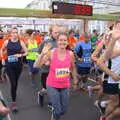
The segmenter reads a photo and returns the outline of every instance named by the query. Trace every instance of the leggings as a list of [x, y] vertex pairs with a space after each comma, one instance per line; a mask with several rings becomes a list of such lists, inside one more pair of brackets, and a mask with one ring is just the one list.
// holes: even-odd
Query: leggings
[[22, 70], [22, 64], [20, 62], [17, 62], [13, 63], [8, 63], [6, 66], [6, 71], [10, 81], [11, 89], [11, 93], [12, 101], [15, 102], [16, 100], [16, 94], [18, 83], [19, 78]]

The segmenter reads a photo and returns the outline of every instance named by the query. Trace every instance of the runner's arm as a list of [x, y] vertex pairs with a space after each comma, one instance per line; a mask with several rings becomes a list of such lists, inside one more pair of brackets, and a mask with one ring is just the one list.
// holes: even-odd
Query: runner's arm
[[43, 66], [47, 61], [50, 61], [51, 57], [51, 51], [49, 51], [49, 52], [45, 54], [43, 53], [41, 53], [38, 57], [38, 58], [34, 63], [33, 67], [35, 68], [39, 68]]
[[22, 56], [26, 56], [28, 52], [28, 50], [24, 42], [22, 41], [21, 40], [21, 45], [24, 53], [20, 55]]
[[75, 57], [73, 52], [70, 52], [71, 60], [72, 67], [71, 68], [71, 72], [73, 79], [73, 85], [77, 85], [78, 83], [77, 77], [77, 73], [75, 63]]
[[99, 54], [103, 47], [104, 42], [103, 41], [99, 44], [98, 45], [94, 52], [92, 53], [91, 58], [94, 62], [97, 62], [99, 58], [98, 57]]

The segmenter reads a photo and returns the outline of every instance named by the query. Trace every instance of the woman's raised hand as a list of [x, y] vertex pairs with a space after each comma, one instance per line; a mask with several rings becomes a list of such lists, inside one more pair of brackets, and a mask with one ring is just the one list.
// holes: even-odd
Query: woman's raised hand
[[46, 43], [41, 53], [42, 54], [47, 54], [52, 47], [52, 44], [50, 43]]

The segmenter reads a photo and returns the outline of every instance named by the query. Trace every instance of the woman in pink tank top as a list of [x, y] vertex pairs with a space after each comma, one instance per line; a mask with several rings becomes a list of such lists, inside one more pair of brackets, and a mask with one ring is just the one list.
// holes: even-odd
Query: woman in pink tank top
[[53, 108], [53, 120], [59, 120], [61, 116], [62, 115], [66, 112], [69, 100], [69, 96], [70, 80], [70, 73], [72, 73], [73, 79], [73, 86], [76, 90], [77, 86], [77, 82], [78, 83], [76, 75], [76, 69], [74, 63], [74, 56], [73, 52], [70, 51], [66, 49], [66, 48], [68, 44], [68, 37], [66, 33], [61, 33], [58, 35], [57, 44], [57, 48], [53, 49], [55, 50], [50, 51], [51, 45], [52, 44], [46, 44], [42, 51], [40, 55], [34, 64], [34, 67], [40, 67], [44, 64], [48, 63], [50, 64], [50, 68], [49, 73], [47, 79], [47, 88], [48, 96]]

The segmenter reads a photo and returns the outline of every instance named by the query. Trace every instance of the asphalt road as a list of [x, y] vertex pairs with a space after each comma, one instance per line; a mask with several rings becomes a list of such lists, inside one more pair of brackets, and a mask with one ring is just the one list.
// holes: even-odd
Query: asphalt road
[[[36, 89], [31, 86], [31, 84], [30, 77], [29, 77], [27, 68], [24, 68], [20, 78], [19, 83], [17, 94], [17, 103], [19, 108], [19, 112], [16, 114], [14, 114], [10, 113], [10, 118], [5, 119], [8, 120], [6, 119], [13, 120], [50, 120], [50, 113], [47, 108], [47, 104], [48, 100], [47, 99], [47, 95], [45, 98], [45, 104], [43, 108], [40, 107], [37, 103], [37, 93]], [[87, 94], [79, 92], [73, 92], [75, 93], [71, 93], [70, 102], [67, 114], [64, 116], [63, 116], [61, 120], [99, 120], [99, 118], [100, 114], [98, 110], [94, 105], [94, 100], [93, 98], [89, 98]], [[8, 82], [1, 84], [0, 85], [0, 89], [5, 99], [7, 100], [8, 106], [10, 106], [10, 89], [9, 80]], [[40, 77], [37, 79], [40, 80]]]

